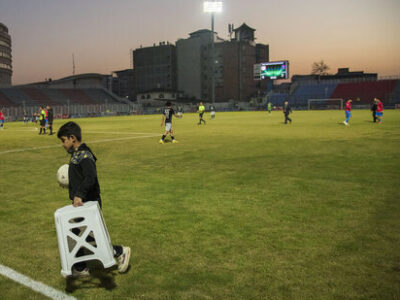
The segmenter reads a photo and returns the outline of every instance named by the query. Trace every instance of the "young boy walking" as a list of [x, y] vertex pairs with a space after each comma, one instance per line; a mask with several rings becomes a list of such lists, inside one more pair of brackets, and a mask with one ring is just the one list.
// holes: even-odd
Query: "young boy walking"
[[[84, 202], [91, 201], [97, 201], [101, 209], [100, 188], [97, 175], [96, 164], [96, 157], [88, 146], [82, 142], [81, 128], [74, 122], [67, 122], [58, 131], [57, 136], [61, 141], [63, 147], [71, 156], [68, 175], [69, 181], [69, 198], [73, 201], [72, 205], [75, 207], [82, 206]], [[127, 247], [117, 245], [113, 246], [114, 256], [118, 263], [118, 271], [123, 274], [128, 269], [131, 249]], [[81, 262], [74, 265], [72, 271], [72, 277], [78, 277], [90, 275], [89, 270], [85, 262]], [[79, 249], [77, 256], [81, 256], [85, 253]], [[75, 234], [79, 234], [80, 230], [76, 228]]]
[[178, 118], [182, 118], [182, 115], [176, 115], [173, 109], [170, 101], [169, 101], [165, 103], [167, 107], [166, 107], [163, 113], [161, 125], [162, 128], [163, 124], [165, 126], [165, 130], [159, 142], [160, 144], [164, 144], [165, 137], [169, 134], [172, 140], [172, 143], [177, 143], [177, 142], [174, 137], [174, 133], [172, 127], [172, 116], [174, 116]]

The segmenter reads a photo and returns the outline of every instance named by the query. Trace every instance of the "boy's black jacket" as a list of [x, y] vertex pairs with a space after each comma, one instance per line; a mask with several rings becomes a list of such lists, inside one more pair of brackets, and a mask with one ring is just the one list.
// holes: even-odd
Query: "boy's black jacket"
[[98, 201], [101, 206], [100, 189], [97, 175], [96, 164], [97, 159], [90, 149], [87, 145], [83, 143], [80, 147], [72, 152], [69, 167], [68, 178], [69, 176], [69, 196], [72, 201], [75, 196], [82, 198], [82, 202], [93, 201]]

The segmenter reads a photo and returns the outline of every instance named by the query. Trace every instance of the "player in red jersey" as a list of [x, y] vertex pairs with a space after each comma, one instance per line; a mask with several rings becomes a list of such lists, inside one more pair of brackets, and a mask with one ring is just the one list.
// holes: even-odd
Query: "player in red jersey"
[[383, 104], [378, 98], [374, 98], [374, 102], [375, 101], [377, 105], [376, 116], [378, 120], [378, 124], [381, 124], [382, 123], [383, 115]]
[[2, 108], [0, 111], [0, 128], [3, 129], [4, 129], [4, 114]]
[[349, 98], [346, 102], [345, 107], [345, 111], [346, 119], [343, 123], [347, 126], [349, 121], [352, 116], [351, 111], [351, 106], [352, 100], [350, 99]]

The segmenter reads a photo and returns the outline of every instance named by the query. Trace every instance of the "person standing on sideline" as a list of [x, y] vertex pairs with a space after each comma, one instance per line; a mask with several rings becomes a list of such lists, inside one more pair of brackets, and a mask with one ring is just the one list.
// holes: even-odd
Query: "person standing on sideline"
[[48, 114], [47, 119], [48, 123], [48, 127], [50, 131], [49, 135], [53, 135], [53, 130], [52, 126], [53, 122], [53, 110], [48, 104], [47, 109]]
[[373, 122], [376, 122], [377, 118], [376, 117], [377, 104], [375, 98], [371, 107], [372, 114], [373, 118]]
[[0, 127], [3, 131], [4, 129], [4, 116], [3, 109], [1, 109], [0, 112]]
[[271, 115], [272, 107], [272, 106], [271, 102], [268, 102], [267, 104], [268, 114]]
[[383, 115], [383, 103], [377, 98], [374, 99], [374, 100], [377, 104], [376, 116], [378, 120], [378, 124], [381, 124], [382, 123]]
[[45, 114], [45, 121], [46, 119], [45, 127], [47, 130], [48, 126], [48, 106], [46, 106], [45, 108], [44, 106]]
[[197, 111], [199, 114], [199, 121], [198, 125], [201, 125], [202, 120], [203, 121], [205, 126], [206, 122], [203, 118], [204, 112], [205, 112], [205, 108], [202, 101], [201, 103], [200, 101], [200, 104], [198, 108], [198, 111]]
[[164, 144], [165, 137], [169, 134], [172, 140], [172, 143], [177, 143], [177, 142], [174, 137], [174, 133], [172, 127], [172, 116], [174, 116], [178, 118], [182, 118], [182, 115], [176, 115], [173, 109], [170, 101], [169, 101], [165, 103], [167, 107], [164, 110], [162, 118], [161, 127], [165, 124], [165, 131], [161, 138], [159, 142], [160, 144]]
[[284, 124], [285, 123], [286, 125], [288, 120], [291, 124], [292, 123], [292, 119], [288, 117], [290, 116], [289, 115], [292, 111], [290, 105], [287, 100], [284, 103], [283, 107], [283, 111], [285, 118]]
[[[69, 197], [74, 207], [78, 207], [89, 201], [96, 201], [102, 207], [96, 164], [97, 159], [90, 148], [86, 144], [82, 142], [82, 135], [80, 126], [74, 122], [66, 122], [58, 131], [57, 136], [60, 140], [63, 147], [71, 156], [68, 173], [69, 183], [68, 187], [69, 191]], [[129, 264], [131, 249], [120, 245], [113, 245], [114, 258], [117, 260], [119, 273], [127, 272]], [[72, 276], [75, 277], [89, 276], [90, 274], [86, 262], [77, 262], [72, 268]], [[76, 254], [77, 257], [85, 255], [85, 251], [81, 248]], [[81, 232], [80, 228], [75, 228], [71, 231], [78, 236]]]
[[42, 135], [46, 134], [46, 127], [45, 129], [46, 121], [46, 113], [44, 109], [45, 108], [41, 106], [40, 109], [39, 119], [40, 125], [40, 130], [39, 135], [44, 134]]
[[352, 116], [351, 111], [351, 105], [352, 101], [353, 100], [349, 99], [346, 101], [345, 108], [345, 114], [346, 118], [344, 122], [343, 122], [346, 126], [349, 125], [349, 121]]

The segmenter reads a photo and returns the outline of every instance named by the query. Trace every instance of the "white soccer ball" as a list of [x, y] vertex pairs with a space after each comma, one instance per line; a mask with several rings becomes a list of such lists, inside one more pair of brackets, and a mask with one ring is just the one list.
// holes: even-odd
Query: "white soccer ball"
[[69, 166], [68, 164], [64, 164], [58, 169], [56, 177], [58, 182], [61, 186], [67, 188], [69, 184], [69, 180], [68, 176]]

